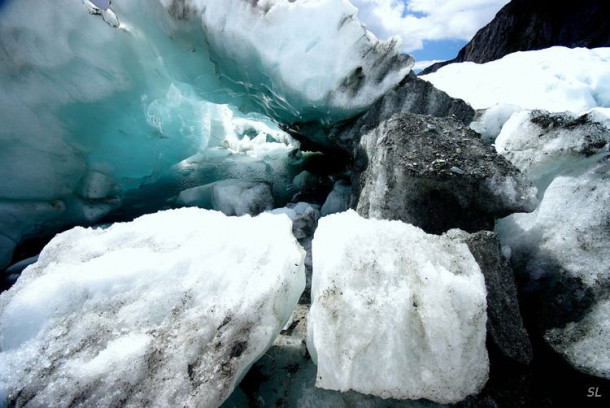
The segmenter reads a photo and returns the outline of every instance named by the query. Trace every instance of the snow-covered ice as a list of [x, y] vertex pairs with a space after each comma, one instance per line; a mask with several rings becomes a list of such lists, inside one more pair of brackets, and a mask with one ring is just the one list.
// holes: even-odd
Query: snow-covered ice
[[472, 129], [481, 135], [482, 139], [487, 143], [492, 144], [500, 133], [505, 123], [511, 118], [514, 113], [522, 111], [522, 110], [519, 106], [508, 104], [497, 104], [483, 111], [483, 113], [470, 124], [471, 129]]
[[72, 404], [91, 406], [217, 406], [228, 396], [243, 374], [271, 345], [291, 314], [305, 285], [303, 261], [304, 254], [291, 232], [291, 222], [286, 216], [266, 214], [255, 217], [227, 217], [220, 213], [193, 208], [187, 208], [143, 216], [130, 223], [115, 224], [105, 229], [76, 228], [56, 236], [44, 249], [38, 261], [26, 269], [14, 287], [0, 296], [0, 394], [5, 396], [10, 404], [23, 405], [68, 406]]
[[529, 109], [542, 109], [554, 112], [572, 111], [578, 113], [597, 107], [610, 107], [610, 48], [585, 49], [581, 48], [552, 47], [548, 49], [515, 53], [507, 55], [501, 59], [483, 64], [468, 62], [447, 65], [436, 72], [421, 77], [452, 96], [463, 99], [476, 109], [486, 109], [498, 104], [510, 104]]
[[312, 302], [308, 326], [308, 348], [318, 368], [316, 385], [323, 388], [342, 391], [352, 390], [385, 398], [412, 399], [424, 398], [443, 403], [456, 402], [480, 391], [487, 381], [489, 367], [486, 346], [486, 292], [484, 279], [479, 267], [465, 244], [453, 241], [446, 236], [428, 235], [416, 227], [397, 221], [367, 220], [350, 211], [321, 218], [313, 242], [314, 270], [312, 286]]

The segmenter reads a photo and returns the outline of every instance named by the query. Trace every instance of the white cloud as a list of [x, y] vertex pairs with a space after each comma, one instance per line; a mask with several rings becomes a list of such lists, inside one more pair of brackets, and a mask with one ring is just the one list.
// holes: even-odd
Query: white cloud
[[350, 0], [359, 10], [359, 18], [376, 36], [382, 39], [386, 39], [394, 35], [401, 37], [403, 42], [403, 50], [408, 52], [423, 48], [423, 40], [470, 40], [477, 30], [489, 22], [494, 16], [509, 0]]

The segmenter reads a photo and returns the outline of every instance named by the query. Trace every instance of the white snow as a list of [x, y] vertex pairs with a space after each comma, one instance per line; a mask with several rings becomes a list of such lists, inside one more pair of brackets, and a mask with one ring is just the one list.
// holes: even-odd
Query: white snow
[[143, 216], [130, 223], [115, 224], [104, 230], [76, 228], [56, 236], [45, 248], [36, 263], [28, 267], [14, 286], [0, 297], [0, 394], [12, 399], [18, 397], [21, 404], [64, 406], [77, 402], [89, 406], [217, 406], [227, 397], [250, 365], [264, 353], [289, 318], [305, 285], [303, 261], [304, 253], [291, 233], [291, 222], [286, 216], [266, 214], [255, 217], [227, 217], [217, 212], [188, 208]]
[[385, 398], [412, 399], [424, 398], [443, 403], [456, 402], [480, 391], [487, 380], [489, 367], [486, 346], [486, 292], [483, 275], [466, 245], [455, 242], [446, 236], [428, 235], [418, 228], [396, 221], [367, 220], [350, 211], [321, 218], [313, 243], [314, 269], [312, 285], [312, 302], [308, 326], [308, 348], [318, 367], [316, 385], [323, 388], [342, 391], [352, 390]]
[[529, 109], [543, 109], [555, 112], [570, 111], [578, 113], [597, 107], [610, 107], [610, 48], [588, 49], [582, 48], [571, 49], [563, 47], [554, 47], [542, 50], [512, 53], [498, 60], [482, 64], [467, 62], [447, 65], [436, 72], [421, 77], [452, 96], [463, 99], [477, 109], [486, 109], [498, 104], [510, 104]]

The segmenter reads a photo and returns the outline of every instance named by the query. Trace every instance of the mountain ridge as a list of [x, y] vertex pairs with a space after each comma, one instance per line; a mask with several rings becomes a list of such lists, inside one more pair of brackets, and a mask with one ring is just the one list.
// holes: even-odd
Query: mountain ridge
[[470, 41], [458, 53], [454, 59], [433, 64], [421, 71], [420, 75], [429, 74], [448, 64], [463, 62], [484, 63], [499, 59], [508, 54], [515, 52], [541, 49], [559, 45], [571, 48], [581, 47], [592, 48], [610, 46], [610, 21], [606, 18], [610, 12], [610, 3], [603, 0], [584, 0], [569, 6], [549, 0], [512, 0], [499, 11], [491, 22], [479, 30]]

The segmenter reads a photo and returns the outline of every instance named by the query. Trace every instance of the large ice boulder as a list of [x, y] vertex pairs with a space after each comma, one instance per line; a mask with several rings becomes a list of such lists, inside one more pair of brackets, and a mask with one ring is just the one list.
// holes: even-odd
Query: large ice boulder
[[227, 397], [247, 370], [270, 346], [290, 316], [305, 285], [303, 266], [304, 253], [291, 233], [291, 221], [283, 215], [264, 214], [257, 217], [226, 217], [221, 213], [189, 208], [144, 216], [129, 223], [115, 224], [106, 229], [73, 229], [59, 235], [43, 250], [37, 263], [27, 268], [13, 288], [0, 295], [0, 393], [9, 405], [52, 406], [217, 406]]
[[596, 303], [580, 321], [568, 323], [564, 328], [555, 328], [548, 331], [545, 336], [546, 341], [568, 361], [572, 366], [585, 373], [610, 380], [610, 318], [610, 300], [606, 299]]
[[343, 391], [352, 390], [385, 398], [412, 399], [424, 398], [443, 403], [456, 402], [480, 391], [487, 381], [489, 368], [486, 345], [486, 294], [484, 278], [478, 265], [465, 244], [454, 241], [446, 236], [428, 235], [420, 229], [398, 221], [367, 220], [350, 211], [322, 218], [313, 239], [314, 271], [312, 286], [312, 302], [308, 326], [308, 348], [318, 367], [316, 386]]
[[[588, 168], [581, 168], [558, 175], [550, 182], [540, 206], [532, 214], [516, 214], [498, 222], [498, 231], [504, 243], [511, 248], [513, 262], [525, 281], [527, 290], [534, 298], [534, 304], [540, 327], [553, 347], [565, 355], [574, 366], [584, 372], [609, 378], [606, 362], [610, 357], [609, 337], [601, 314], [597, 311], [610, 295], [610, 264], [607, 255], [607, 244], [610, 240], [610, 230], [608, 226], [610, 211], [607, 204], [610, 199], [610, 163], [606, 160]], [[599, 342], [597, 347], [581, 347], [577, 353], [570, 353], [579, 344], [583, 345], [586, 339]]]
[[493, 228], [493, 220], [517, 211], [532, 211], [537, 203], [536, 190], [525, 176], [507, 160], [496, 153], [493, 148], [483, 142], [477, 134], [455, 118], [440, 118], [404, 113], [382, 122], [362, 136], [357, 152], [353, 184], [358, 213], [366, 217], [385, 219], [395, 219], [410, 223], [432, 233], [441, 233], [452, 228], [461, 228], [470, 232]]

